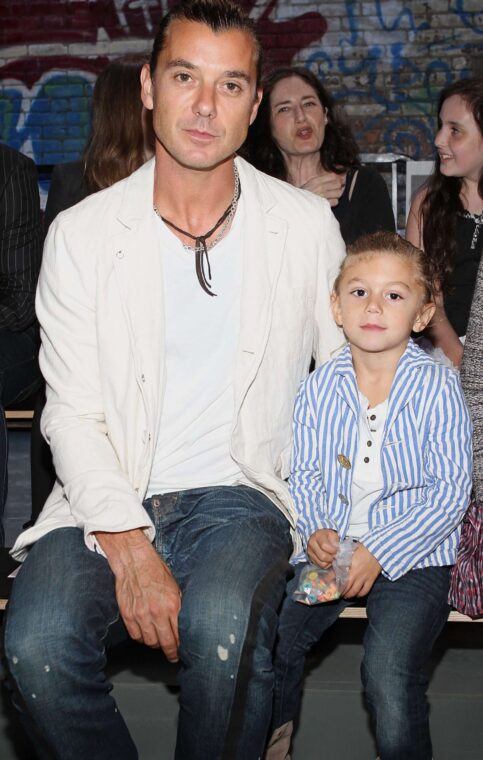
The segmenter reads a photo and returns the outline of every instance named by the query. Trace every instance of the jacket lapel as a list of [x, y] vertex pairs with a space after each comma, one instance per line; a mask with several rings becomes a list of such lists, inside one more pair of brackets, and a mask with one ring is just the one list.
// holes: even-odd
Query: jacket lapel
[[119, 289], [138, 379], [142, 392], [147, 394], [152, 402], [151, 409], [157, 413], [164, 362], [164, 332], [163, 277], [158, 238], [156, 231], [156, 219], [153, 209], [154, 158], [140, 168], [126, 181], [110, 243], [115, 274]]
[[[411, 382], [410, 378], [415, 368], [432, 361], [425, 353], [410, 340], [407, 349], [399, 361], [391, 389], [388, 407], [388, 415], [385, 428], [385, 438], [402, 409], [408, 404], [418, 387], [417, 383]], [[359, 398], [357, 384], [351, 358], [350, 346], [346, 346], [336, 360], [336, 371], [342, 375], [341, 381], [337, 387], [337, 393], [342, 396], [355, 415], [359, 416]]]
[[407, 348], [399, 361], [391, 389], [388, 407], [388, 414], [385, 431], [385, 440], [402, 409], [408, 404], [418, 388], [418, 383], [411, 379], [414, 371], [417, 367], [432, 361], [425, 353], [410, 340]]
[[235, 396], [236, 412], [238, 412], [247, 390], [258, 370], [269, 335], [275, 291], [283, 260], [287, 230], [287, 222], [270, 213], [275, 201], [268, 191], [261, 184], [251, 166], [237, 157], [236, 162], [238, 167], [245, 208], [246, 222], [244, 229], [243, 248], [243, 271], [239, 341], [236, 360], [235, 383]]
[[346, 345], [336, 360], [334, 372], [341, 375], [341, 379], [337, 386], [337, 392], [344, 400], [351, 410], [356, 419], [358, 419], [360, 406], [358, 389], [349, 345]]

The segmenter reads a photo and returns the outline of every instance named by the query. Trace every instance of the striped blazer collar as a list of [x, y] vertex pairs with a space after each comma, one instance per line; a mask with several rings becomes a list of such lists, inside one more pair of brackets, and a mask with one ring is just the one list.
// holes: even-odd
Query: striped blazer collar
[[[421, 367], [433, 365], [435, 361], [410, 339], [408, 345], [397, 366], [395, 376], [390, 391], [387, 427], [391, 425], [400, 411], [410, 400], [417, 389], [418, 384], [409, 380], [409, 376]], [[359, 415], [359, 392], [352, 360], [350, 345], [348, 343], [334, 361], [334, 373], [340, 375], [337, 391], [345, 400], [355, 415]]]

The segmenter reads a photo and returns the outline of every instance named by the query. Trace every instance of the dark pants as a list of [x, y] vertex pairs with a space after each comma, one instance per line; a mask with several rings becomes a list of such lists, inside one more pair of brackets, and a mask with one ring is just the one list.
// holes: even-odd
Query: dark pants
[[[443, 627], [449, 612], [447, 601], [449, 582], [449, 567], [431, 567], [411, 571], [396, 581], [389, 581], [382, 575], [378, 577], [367, 598], [367, 627], [364, 637], [364, 649], [361, 672], [366, 700], [376, 737], [377, 747], [381, 760], [431, 760], [432, 755], [426, 694], [427, 680], [424, 669], [435, 642]], [[337, 618], [349, 602], [343, 599], [336, 602], [307, 606], [292, 600], [291, 595], [296, 586], [303, 565], [298, 565], [294, 579], [288, 584], [288, 594], [281, 613], [275, 661], [275, 699], [272, 729], [275, 729], [295, 719], [299, 711], [303, 685], [305, 655]], [[331, 728], [321, 723], [321, 734]]]
[[50, 447], [43, 437], [40, 428], [42, 414], [45, 404], [45, 387], [42, 387], [35, 396], [34, 403], [34, 413], [32, 422], [31, 441], [31, 485], [32, 501], [31, 524], [35, 523], [45, 503], [53, 488], [55, 481], [55, 474]]
[[[271, 717], [273, 686], [272, 656], [278, 621], [277, 613], [285, 588], [291, 544], [289, 525], [282, 513], [262, 494], [245, 486], [197, 489], [155, 497], [144, 503], [156, 527], [156, 549], [169, 565], [182, 590], [182, 606], [179, 618], [181, 672], [179, 677], [180, 707], [176, 760], [255, 760], [262, 756]], [[125, 723], [110, 693], [112, 687], [105, 677], [106, 650], [113, 639], [128, 635], [120, 624], [112, 571], [104, 557], [86, 548], [81, 529], [67, 528], [51, 532], [34, 544], [16, 580], [6, 614], [5, 654], [14, 701], [23, 714], [37, 749], [44, 743], [56, 758], [64, 760], [134, 760], [138, 755]]]
[[39, 346], [38, 329], [35, 325], [22, 332], [14, 332], [6, 330], [0, 330], [0, 545], [4, 546], [4, 535], [3, 516], [7, 494], [8, 482], [7, 466], [8, 454], [8, 445], [7, 430], [4, 409], [27, 398], [41, 386], [41, 377], [38, 362], [38, 352]]

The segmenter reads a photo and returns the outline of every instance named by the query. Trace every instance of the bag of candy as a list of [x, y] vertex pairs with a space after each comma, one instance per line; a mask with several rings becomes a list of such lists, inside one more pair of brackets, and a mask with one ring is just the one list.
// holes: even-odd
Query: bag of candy
[[339, 599], [347, 581], [353, 553], [358, 543], [352, 539], [345, 539], [340, 542], [334, 562], [330, 568], [324, 569], [308, 562], [301, 572], [298, 586], [293, 595], [294, 600], [307, 605], [311, 605]]

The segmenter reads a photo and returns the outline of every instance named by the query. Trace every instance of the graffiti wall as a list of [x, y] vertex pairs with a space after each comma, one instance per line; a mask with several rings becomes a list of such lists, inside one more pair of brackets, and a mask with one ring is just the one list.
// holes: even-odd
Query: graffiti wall
[[[481, 0], [438, 0], [403, 2], [396, 0], [347, 0], [343, 2], [311, 2], [304, 0], [244, 0], [245, 5], [256, 22], [270, 66], [295, 62], [302, 63], [315, 71], [347, 111], [363, 152], [404, 152], [416, 158], [430, 157], [435, 123], [435, 102], [441, 86], [472, 74], [472, 63], [483, 54], [483, 10]], [[111, 58], [129, 52], [147, 52], [157, 25], [171, 0], [2, 0], [0, 7], [0, 139], [32, 156], [39, 164], [49, 164], [78, 158], [89, 130], [89, 100], [96, 75]]]

